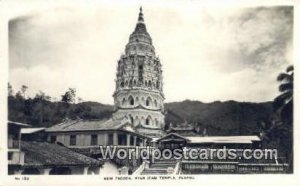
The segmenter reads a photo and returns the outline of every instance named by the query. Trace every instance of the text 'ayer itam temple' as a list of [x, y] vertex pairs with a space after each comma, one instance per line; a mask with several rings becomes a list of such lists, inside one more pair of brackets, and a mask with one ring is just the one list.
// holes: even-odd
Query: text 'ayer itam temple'
[[30, 125], [8, 121], [8, 157], [9, 163], [8, 174], [94, 174], [105, 175], [109, 174], [120, 175], [173, 174], [232, 173], [285, 173], [287, 165], [275, 159], [269, 160], [255, 160], [251, 159], [231, 160], [223, 160], [216, 158], [207, 160], [203, 159], [192, 160], [188, 159], [160, 159], [154, 160], [137, 157], [130, 160], [114, 158], [109, 160], [103, 158], [99, 146], [116, 146], [120, 148], [131, 148], [135, 147], [157, 149], [221, 148], [252, 149], [261, 148], [261, 139], [257, 136], [214, 136], [200, 135], [194, 132], [195, 128], [188, 124], [184, 124], [179, 127], [171, 127], [165, 131], [165, 119], [162, 68], [160, 60], [157, 56], [152, 41], [145, 24], [143, 13], [140, 7], [137, 24], [125, 48], [125, 54], [121, 55], [118, 61], [116, 77], [116, 87], [113, 94], [115, 110], [111, 119], [97, 120], [67, 120], [48, 128], [30, 128]]

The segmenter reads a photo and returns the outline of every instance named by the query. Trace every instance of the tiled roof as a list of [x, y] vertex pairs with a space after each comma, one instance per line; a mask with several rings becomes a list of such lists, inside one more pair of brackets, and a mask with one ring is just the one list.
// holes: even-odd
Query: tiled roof
[[171, 139], [175, 139], [172, 137], [176, 136], [175, 137], [188, 141], [190, 140], [186, 138], [188, 137], [186, 137], [182, 136], [176, 133], [170, 133], [156, 140], [157, 141], [165, 140], [169, 140], [170, 136], [171, 137]]
[[182, 136], [193, 136], [198, 134], [192, 131], [172, 131], [172, 133], [176, 133]]
[[69, 120], [59, 124], [53, 126], [46, 129], [46, 132], [61, 132], [80, 131], [89, 131], [94, 130], [92, 131], [99, 130], [113, 130], [121, 128], [126, 123], [122, 123], [121, 120], [104, 119], [102, 120]]
[[48, 167], [55, 166], [99, 166], [103, 163], [102, 162], [97, 160], [81, 154], [73, 151], [65, 147], [56, 144], [44, 142], [39, 142], [31, 141], [33, 142], [22, 141], [21, 144], [21, 148], [25, 153], [25, 159], [24, 166], [31, 167], [36, 167], [41, 166], [45, 167], [50, 166]]

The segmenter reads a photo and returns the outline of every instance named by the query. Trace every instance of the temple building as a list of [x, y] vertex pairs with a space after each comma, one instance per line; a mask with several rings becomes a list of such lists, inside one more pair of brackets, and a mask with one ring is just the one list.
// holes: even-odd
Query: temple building
[[142, 10], [140, 7], [137, 24], [125, 48], [125, 53], [121, 55], [118, 61], [115, 83], [115, 90], [113, 94], [115, 111], [110, 118], [96, 119], [79, 119], [73, 120], [67, 119], [48, 128], [29, 128], [29, 125], [13, 122], [8, 122], [8, 164], [9, 174], [44, 174], [48, 175], [67, 174], [110, 174], [108, 173], [137, 175], [170, 174], [229, 173], [266, 173], [285, 172], [287, 165], [278, 163], [277, 159], [266, 160], [244, 159], [237, 159], [226, 161], [213, 156], [209, 159], [188, 159], [162, 158], [155, 160], [151, 158], [144, 159], [139, 155], [132, 155], [136, 158], [123, 159], [115, 157], [106, 160], [99, 146], [109, 147], [113, 146], [119, 149], [154, 149], [169, 150], [180, 149], [184, 150], [201, 149], [223, 149], [223, 147], [237, 149], [239, 154], [244, 149], [261, 149], [261, 139], [257, 136], [209, 136], [205, 127], [199, 125], [189, 124], [186, 121], [180, 125], [173, 126], [170, 122], [169, 130], [165, 130], [165, 119], [162, 68], [160, 60], [156, 54], [152, 39], [147, 31]]
[[113, 116], [116, 120], [124, 118], [129, 119], [132, 125], [139, 133], [152, 137], [159, 137], [164, 134], [163, 129], [165, 125], [164, 117], [164, 95], [162, 90], [163, 86], [162, 77], [162, 65], [155, 53], [155, 49], [152, 43], [152, 39], [147, 31], [143, 15], [142, 9], [141, 7], [137, 23], [135, 29], [129, 38], [129, 41], [125, 48], [125, 54], [121, 55], [118, 64], [116, 78], [116, 88], [113, 96], [114, 98], [115, 112]]
[[[30, 125], [18, 122], [8, 121], [8, 174], [10, 175], [14, 174], [21, 175], [19, 174], [30, 175], [49, 175], [72, 174], [99, 174], [100, 170], [103, 166], [103, 162], [76, 152], [62, 145], [57, 144], [53, 143], [49, 143], [45, 141], [39, 141], [44, 139], [42, 138], [34, 139], [38, 136], [42, 136], [44, 129], [38, 128], [30, 128], [29, 129]], [[23, 139], [22, 132], [22, 129], [27, 139]], [[30, 137], [35, 137], [31, 139]]]
[[47, 134], [47, 141], [53, 143], [59, 143], [69, 148], [74, 150], [78, 150], [83, 153], [88, 152], [87, 155], [96, 154], [91, 152], [91, 149], [99, 149], [99, 145], [106, 146], [114, 145], [117, 146], [125, 146], [129, 147], [136, 146], [147, 146], [147, 141], [151, 141], [149, 137], [142, 135], [136, 132], [132, 127], [129, 121], [125, 120], [102, 119], [104, 120], [68, 120], [61, 123], [48, 128], [45, 130]]

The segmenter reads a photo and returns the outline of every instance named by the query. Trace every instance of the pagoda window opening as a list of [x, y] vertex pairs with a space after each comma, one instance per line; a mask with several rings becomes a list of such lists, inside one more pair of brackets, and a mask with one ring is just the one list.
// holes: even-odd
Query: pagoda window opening
[[146, 106], [150, 106], [152, 101], [150, 97], [148, 97], [146, 101]]
[[129, 82], [129, 86], [132, 87], [133, 81], [131, 79]]
[[139, 70], [143, 70], [143, 65], [141, 63], [139, 66]]
[[134, 63], [134, 57], [135, 56], [131, 55], [130, 55], [129, 59], [130, 57], [130, 62], [133, 63]]
[[124, 82], [122, 81], [120, 85], [123, 89], [124, 86]]
[[146, 119], [145, 124], [147, 125], [151, 125], [151, 116], [148, 116]]
[[156, 117], [155, 120], [155, 125], [158, 126], [158, 121]]
[[129, 103], [130, 105], [134, 105], [134, 100], [132, 96], [130, 96], [129, 99]]
[[143, 62], [139, 61], [138, 66], [138, 80], [141, 82], [143, 82], [143, 70], [144, 72]]
[[157, 89], [159, 89], [160, 85], [160, 83], [161, 82], [157, 81], [156, 86]]
[[134, 119], [131, 114], [130, 116], [129, 114], [129, 119], [132, 124], [134, 123]]
[[126, 102], [126, 99], [124, 97], [122, 101], [122, 106], [125, 106]]
[[148, 86], [151, 87], [152, 85], [152, 84], [150, 80], [149, 79]]
[[154, 106], [157, 107], [157, 102], [158, 101], [154, 100]]

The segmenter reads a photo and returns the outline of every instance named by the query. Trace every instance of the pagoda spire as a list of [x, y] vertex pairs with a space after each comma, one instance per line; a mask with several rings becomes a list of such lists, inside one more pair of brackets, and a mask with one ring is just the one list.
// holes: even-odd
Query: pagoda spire
[[140, 10], [138, 20], [139, 23], [144, 23], [143, 13], [142, 10], [142, 6], [140, 6]]
[[137, 23], [134, 31], [133, 34], [139, 33], [143, 33], [147, 35], [149, 35], [147, 32], [146, 26], [144, 22], [144, 17], [142, 9], [142, 5], [140, 8], [138, 19], [138, 22]]

